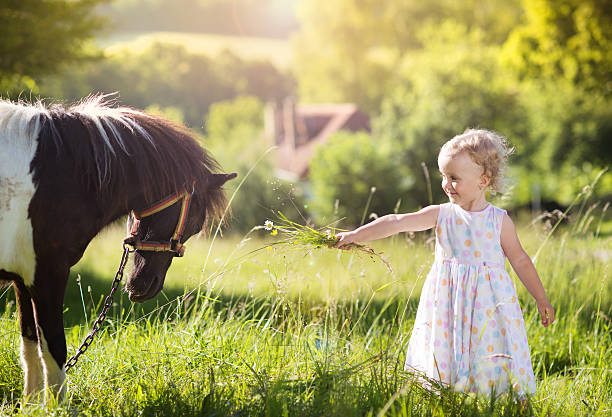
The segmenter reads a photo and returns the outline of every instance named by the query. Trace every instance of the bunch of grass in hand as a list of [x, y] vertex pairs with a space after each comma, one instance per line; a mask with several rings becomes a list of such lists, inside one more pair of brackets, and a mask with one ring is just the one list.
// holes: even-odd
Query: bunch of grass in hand
[[[273, 236], [280, 235], [282, 239], [274, 244], [285, 244], [298, 245], [306, 247], [313, 247], [317, 249], [324, 247], [332, 248], [338, 242], [339, 238], [335, 236], [336, 232], [345, 230], [329, 226], [318, 229], [313, 228], [307, 225], [303, 225], [289, 220], [282, 212], [277, 211], [277, 218], [275, 223], [269, 220], [264, 223], [264, 229], [270, 231]], [[382, 257], [382, 253], [378, 253], [368, 246], [356, 243], [352, 243], [343, 247], [350, 250], [354, 249], [366, 253], [372, 257], [376, 256], [382, 261], [390, 272], [394, 273], [389, 263]]]

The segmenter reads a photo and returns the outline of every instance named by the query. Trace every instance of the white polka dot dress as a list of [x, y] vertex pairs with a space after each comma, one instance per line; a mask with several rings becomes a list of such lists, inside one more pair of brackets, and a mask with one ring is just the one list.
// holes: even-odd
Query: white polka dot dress
[[453, 203], [440, 205], [436, 231], [435, 261], [424, 284], [413, 330], [408, 347], [405, 369], [415, 371], [431, 379], [450, 385], [458, 391], [488, 393], [493, 389], [498, 393], [514, 389], [520, 396], [535, 393], [535, 382], [522, 312], [516, 296], [515, 288], [505, 268], [505, 258], [500, 243], [501, 224], [505, 211], [490, 204], [482, 211], [470, 212]]

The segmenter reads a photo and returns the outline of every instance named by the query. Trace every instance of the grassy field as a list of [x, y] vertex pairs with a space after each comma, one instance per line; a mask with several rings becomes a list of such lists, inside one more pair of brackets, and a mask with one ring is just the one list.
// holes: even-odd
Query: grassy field
[[[141, 305], [130, 304], [125, 295], [117, 299], [103, 332], [70, 374], [66, 403], [46, 408], [21, 404], [22, 376], [18, 357], [19, 333], [11, 291], [2, 295], [6, 310], [0, 319], [0, 391], [2, 415], [113, 416], [507, 416], [612, 416], [612, 338], [611, 334], [612, 296], [609, 274], [612, 252], [611, 237], [593, 236], [599, 222], [595, 210], [589, 227], [576, 221], [573, 226], [561, 228], [547, 241], [548, 229], [538, 224], [525, 226], [518, 232], [528, 252], [533, 255], [541, 248], [536, 264], [558, 319], [547, 329], [540, 325], [534, 302], [514, 275], [526, 323], [538, 389], [525, 411], [508, 395], [496, 397], [466, 395], [445, 390], [434, 393], [422, 389], [402, 367], [423, 281], [433, 260], [431, 234], [400, 235], [374, 244], [395, 268], [392, 276], [377, 258], [327, 249], [309, 250], [279, 246], [265, 248], [274, 239], [259, 231], [243, 239], [231, 236], [213, 241], [203, 238], [190, 240], [185, 258], [175, 260], [167, 278], [164, 291], [156, 299]], [[74, 269], [65, 304], [65, 320], [69, 354], [73, 354], [89, 328], [109, 287], [121, 254], [122, 224], [105, 230], [89, 247], [83, 260]]]
[[121, 32], [98, 40], [99, 45], [110, 53], [115, 53], [125, 49], [135, 52], [143, 51], [155, 42], [183, 45], [191, 53], [202, 54], [213, 57], [226, 49], [244, 59], [268, 60], [283, 70], [290, 66], [291, 56], [290, 41], [275, 39], [251, 37], [228, 36], [197, 33], [171, 32], [161, 32]]

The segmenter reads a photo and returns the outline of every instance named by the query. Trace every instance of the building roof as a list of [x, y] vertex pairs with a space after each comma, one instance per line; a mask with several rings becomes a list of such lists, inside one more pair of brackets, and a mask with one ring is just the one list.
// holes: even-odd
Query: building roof
[[285, 101], [282, 108], [274, 107], [274, 117], [275, 127], [274, 131], [275, 143], [279, 147], [276, 160], [276, 167], [279, 171], [280, 176], [299, 178], [307, 177], [311, 159], [317, 146], [327, 142], [332, 135], [341, 130], [346, 130], [354, 132], [362, 130], [370, 131], [369, 117], [358, 109], [356, 105], [351, 103], [335, 104], [319, 104], [295, 105], [290, 101]]

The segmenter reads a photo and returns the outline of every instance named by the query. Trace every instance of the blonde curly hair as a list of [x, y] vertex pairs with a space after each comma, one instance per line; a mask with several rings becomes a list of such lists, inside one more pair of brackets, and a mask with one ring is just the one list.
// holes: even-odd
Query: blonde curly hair
[[467, 129], [464, 133], [454, 137], [443, 145], [440, 151], [439, 155], [443, 154], [452, 157], [464, 151], [466, 151], [474, 162], [483, 168], [483, 173], [491, 180], [487, 188], [494, 193], [502, 193], [506, 191], [507, 185], [504, 176], [505, 171], [507, 167], [507, 159], [514, 152], [514, 148], [509, 144], [506, 138], [496, 132], [482, 129]]

